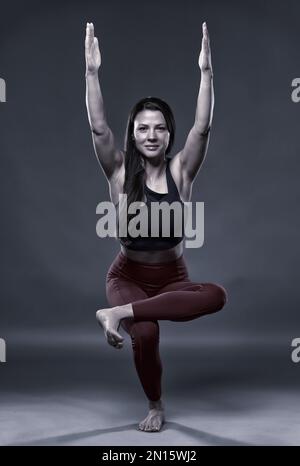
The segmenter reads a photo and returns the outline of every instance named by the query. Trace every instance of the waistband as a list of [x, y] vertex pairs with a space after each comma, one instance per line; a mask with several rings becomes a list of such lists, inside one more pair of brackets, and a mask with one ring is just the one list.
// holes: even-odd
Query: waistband
[[170, 266], [173, 267], [177, 265], [186, 265], [183, 253], [180, 257], [179, 257], [171, 261], [163, 262], [159, 262], [151, 263], [136, 261], [123, 254], [124, 253], [120, 250], [118, 255], [117, 256], [117, 260], [118, 258], [121, 262], [130, 264], [131, 263], [135, 265], [136, 266], [140, 265], [141, 266], [145, 266], [148, 268], [160, 266], [161, 267], [166, 267]]
[[183, 254], [177, 259], [167, 262], [148, 263], [135, 261], [129, 258], [119, 251], [107, 273], [107, 282], [114, 278], [129, 280], [141, 286], [147, 293], [151, 293], [160, 289], [164, 286], [169, 283], [181, 281], [189, 281], [189, 276], [188, 269]]

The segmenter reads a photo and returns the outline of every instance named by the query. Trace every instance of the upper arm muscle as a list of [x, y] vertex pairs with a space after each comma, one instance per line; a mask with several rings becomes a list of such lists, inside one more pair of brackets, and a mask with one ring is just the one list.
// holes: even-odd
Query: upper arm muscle
[[208, 145], [209, 137], [209, 131], [205, 134], [201, 134], [198, 130], [193, 127], [190, 131], [187, 138], [184, 148], [180, 152], [181, 165], [182, 169], [187, 177], [192, 181], [193, 181], [197, 174], [199, 169], [203, 162], [206, 154]]
[[114, 175], [120, 168], [124, 161], [124, 157], [122, 152], [115, 147], [115, 142], [113, 134], [110, 128], [108, 126], [103, 133], [99, 134], [92, 133], [93, 139], [93, 143], [96, 155], [107, 179], [111, 179]]

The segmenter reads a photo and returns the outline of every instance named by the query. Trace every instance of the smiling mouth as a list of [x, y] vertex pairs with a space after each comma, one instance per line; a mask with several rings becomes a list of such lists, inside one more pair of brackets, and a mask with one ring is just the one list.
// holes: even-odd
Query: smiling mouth
[[156, 145], [152, 145], [150, 146], [149, 144], [148, 146], [144, 146], [148, 149], [156, 149], [160, 146]]

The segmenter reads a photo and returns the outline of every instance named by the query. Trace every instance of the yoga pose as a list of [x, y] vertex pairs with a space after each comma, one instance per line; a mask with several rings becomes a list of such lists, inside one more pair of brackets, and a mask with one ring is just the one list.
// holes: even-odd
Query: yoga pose
[[[168, 320], [178, 322], [188, 321], [222, 309], [226, 301], [226, 290], [219, 284], [192, 282], [189, 277], [186, 263], [183, 254], [184, 231], [181, 236], [174, 234], [175, 219], [173, 215], [169, 236], [162, 235], [160, 227], [159, 236], [117, 236], [120, 241], [120, 250], [109, 268], [106, 279], [106, 293], [108, 302], [111, 307], [97, 310], [96, 317], [109, 344], [118, 349], [123, 348], [123, 338], [119, 331], [120, 325], [131, 337], [135, 367], [149, 404], [149, 412], [145, 419], [139, 423], [139, 429], [148, 432], [159, 431], [165, 420], [161, 392], [162, 366], [159, 351], [159, 320]], [[101, 56], [97, 39], [94, 35], [94, 23], [87, 23], [85, 45], [86, 67], [86, 104], [95, 152], [109, 185], [110, 197], [117, 211], [121, 212], [119, 194], [127, 194], [127, 206], [136, 201], [148, 206], [153, 202], [182, 203], [190, 201], [193, 183], [207, 152], [214, 105], [213, 78], [209, 38], [206, 23], [202, 25], [202, 44], [199, 59], [201, 79], [194, 124], [189, 133], [183, 149], [172, 157], [166, 157], [171, 151], [175, 134], [175, 124], [172, 110], [166, 102], [156, 97], [145, 97], [133, 107], [129, 115], [125, 137], [124, 152], [116, 147], [113, 134], [107, 122], [98, 76], [98, 71], [101, 64]]]

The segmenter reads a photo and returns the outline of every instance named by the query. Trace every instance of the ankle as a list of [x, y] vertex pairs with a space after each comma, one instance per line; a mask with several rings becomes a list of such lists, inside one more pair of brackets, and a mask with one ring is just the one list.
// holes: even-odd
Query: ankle
[[155, 401], [149, 400], [149, 409], [156, 409], [163, 410], [164, 408], [163, 404], [161, 399], [157, 401]]
[[120, 316], [120, 319], [131, 317], [134, 317], [133, 311], [131, 303], [128, 304], [120, 306], [116, 306], [115, 308]]

